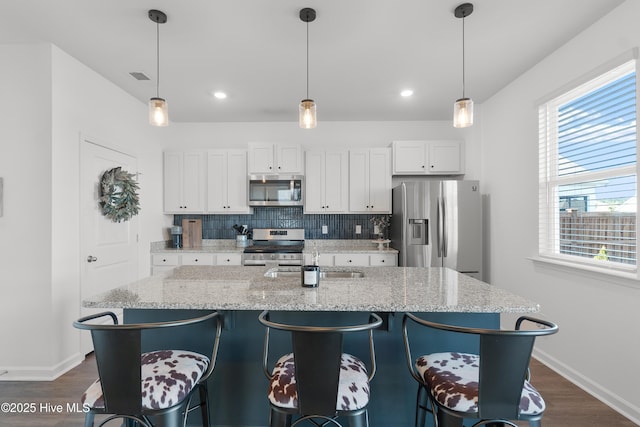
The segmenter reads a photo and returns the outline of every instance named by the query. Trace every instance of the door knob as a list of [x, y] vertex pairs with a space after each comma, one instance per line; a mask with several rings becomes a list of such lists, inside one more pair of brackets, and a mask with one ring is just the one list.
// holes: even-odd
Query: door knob
[[89, 255], [87, 258], [87, 262], [92, 263], [90, 262], [95, 262], [97, 261], [97, 257]]

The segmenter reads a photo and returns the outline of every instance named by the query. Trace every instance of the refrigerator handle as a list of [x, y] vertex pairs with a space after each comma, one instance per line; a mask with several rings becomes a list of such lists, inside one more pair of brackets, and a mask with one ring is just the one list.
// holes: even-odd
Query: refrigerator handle
[[408, 249], [407, 232], [408, 224], [407, 201], [407, 190], [404, 181], [401, 185], [402, 197], [401, 196], [402, 206], [402, 217], [401, 238], [402, 246], [400, 255], [401, 257], [401, 266], [407, 266], [407, 253]]
[[437, 217], [436, 226], [437, 230], [436, 235], [437, 254], [438, 258], [442, 258], [442, 238], [443, 240], [442, 231], [442, 221], [443, 221], [441, 209], [442, 209], [440, 196], [438, 197], [436, 202], [437, 208]]
[[445, 198], [441, 198], [442, 212], [442, 234], [443, 238], [442, 243], [442, 253], [443, 258], [447, 257], [448, 240], [447, 221], [447, 216]]

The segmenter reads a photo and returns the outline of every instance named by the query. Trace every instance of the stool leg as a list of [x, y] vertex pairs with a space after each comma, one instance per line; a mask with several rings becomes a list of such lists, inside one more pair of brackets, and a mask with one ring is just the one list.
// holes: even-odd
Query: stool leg
[[415, 427], [424, 427], [427, 409], [427, 403], [428, 397], [426, 388], [421, 384], [419, 384], [417, 393], [416, 404]]
[[94, 420], [95, 414], [92, 412], [87, 412], [85, 416], [85, 418], [84, 427], [93, 427], [94, 425]]
[[367, 427], [369, 426], [368, 419], [368, 413], [365, 409], [365, 411], [356, 415], [353, 415], [349, 417], [349, 426], [352, 427]]
[[286, 414], [286, 413], [275, 410], [272, 408], [270, 411], [269, 427], [291, 427], [291, 414]]
[[208, 389], [205, 381], [199, 387], [199, 394], [200, 398], [201, 410], [202, 423], [203, 427], [209, 427], [209, 412]]

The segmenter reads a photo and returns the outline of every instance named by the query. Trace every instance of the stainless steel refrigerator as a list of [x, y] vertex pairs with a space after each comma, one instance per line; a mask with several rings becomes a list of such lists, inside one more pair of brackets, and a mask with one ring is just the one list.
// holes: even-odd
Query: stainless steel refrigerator
[[403, 182], [393, 189], [393, 208], [391, 222], [391, 246], [399, 251], [399, 265], [411, 267], [448, 267], [482, 280], [482, 214], [479, 181], [463, 180], [422, 180], [424, 181]]

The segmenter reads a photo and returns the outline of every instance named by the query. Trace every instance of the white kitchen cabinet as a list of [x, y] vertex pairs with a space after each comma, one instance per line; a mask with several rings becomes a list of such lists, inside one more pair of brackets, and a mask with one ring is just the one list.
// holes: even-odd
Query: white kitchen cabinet
[[[324, 254], [320, 253], [319, 258], [319, 266], [323, 267], [330, 266], [334, 265], [334, 254]], [[303, 261], [305, 265], [313, 265], [313, 254], [309, 253], [305, 253], [303, 256]]]
[[213, 254], [203, 253], [190, 253], [186, 254], [181, 254], [181, 261], [180, 265], [214, 265], [214, 258]]
[[334, 266], [360, 266], [362, 267], [369, 266], [369, 255], [365, 253], [342, 253], [334, 255]]
[[395, 141], [392, 143], [393, 157], [393, 175], [451, 175], [464, 174], [464, 142], [456, 140], [431, 140], [429, 141]]
[[164, 163], [163, 167], [164, 183], [164, 212], [180, 214], [187, 213], [202, 213], [204, 210], [205, 188], [206, 183], [205, 178], [205, 153], [200, 151], [169, 151], [164, 153]]
[[372, 254], [369, 256], [370, 266], [397, 266], [397, 254]]
[[391, 191], [392, 190], [390, 148], [373, 148], [371, 149], [355, 149], [349, 151], [349, 213], [391, 213]]
[[235, 214], [242, 213], [249, 213], [250, 209], [247, 199], [247, 151], [238, 149], [221, 149], [219, 150], [208, 150], [207, 155], [207, 213]]
[[177, 254], [152, 254], [152, 274], [156, 274], [170, 270], [181, 264], [180, 263], [180, 256]]
[[234, 265], [238, 266], [241, 265], [242, 261], [241, 259], [242, 257], [240, 253], [219, 253], [215, 255], [216, 260], [215, 265]]
[[304, 213], [310, 214], [323, 213], [343, 213], [348, 211], [349, 195], [349, 176], [348, 151], [344, 150], [336, 151], [306, 151], [305, 156], [305, 192]]
[[260, 143], [248, 143], [248, 174], [303, 174], [303, 162], [302, 149], [300, 145], [294, 144]]

